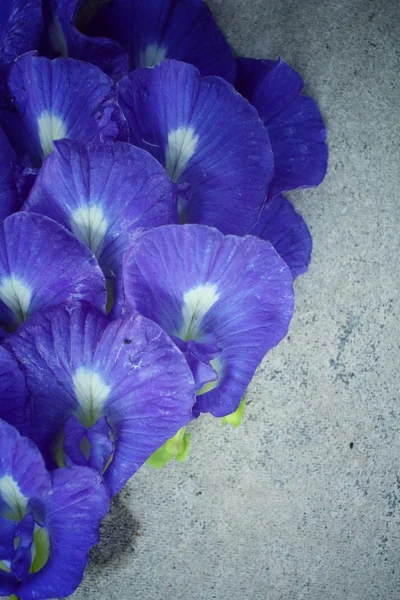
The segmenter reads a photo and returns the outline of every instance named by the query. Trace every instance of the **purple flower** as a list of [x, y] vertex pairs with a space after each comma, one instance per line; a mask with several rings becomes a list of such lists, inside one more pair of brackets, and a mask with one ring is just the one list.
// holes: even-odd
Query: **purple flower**
[[190, 421], [194, 399], [193, 379], [184, 357], [167, 335], [157, 324], [136, 313], [110, 322], [101, 312], [86, 304], [76, 304], [72, 306], [61, 306], [36, 314], [10, 338], [9, 342], [26, 375], [28, 388], [34, 407], [29, 434], [36, 443], [51, 466], [57, 453], [59, 463], [86, 465], [102, 472], [111, 495], [115, 495], [152, 453]]
[[42, 20], [41, 0], [1, 0], [0, 5], [0, 64], [10, 62], [14, 60], [21, 54], [38, 47], [42, 28]]
[[168, 60], [153, 68], [141, 69], [132, 73], [119, 83], [119, 100], [129, 124], [130, 142], [147, 150], [164, 165], [171, 179], [178, 184], [180, 222], [195, 222], [217, 227], [224, 233], [245, 234], [255, 224], [267, 194], [268, 186], [273, 174], [273, 158], [267, 134], [254, 108], [245, 100], [223, 79], [215, 77], [201, 78], [199, 71], [193, 66], [179, 62]]
[[278, 195], [268, 200], [264, 206], [257, 224], [251, 230], [251, 234], [270, 242], [289, 267], [294, 279], [307, 271], [311, 259], [312, 247], [312, 240], [311, 235], [305, 222], [301, 216], [295, 210], [291, 202], [282, 195]]
[[275, 171], [269, 192], [270, 198], [285, 191], [318, 185], [322, 182], [327, 170], [328, 151], [326, 143], [326, 129], [316, 102], [311, 98], [301, 94], [304, 85], [301, 76], [286, 63], [280, 59], [276, 61], [239, 58], [237, 62], [237, 73], [236, 86], [239, 92], [255, 106], [268, 132], [274, 157]]
[[154, 158], [144, 151], [129, 144], [121, 142], [89, 146], [70, 140], [55, 142], [55, 151], [45, 160], [29, 197], [24, 206], [25, 210], [39, 212], [57, 221], [76, 235], [96, 256], [109, 282], [113, 282], [119, 277], [122, 267], [122, 257], [137, 230], [178, 222], [176, 190], [165, 171]]
[[54, 54], [66, 58], [72, 58], [86, 61], [95, 65], [116, 81], [128, 73], [128, 57], [125, 51], [116, 41], [102, 37], [90, 37], [78, 30], [75, 23], [78, 11], [83, 0], [44, 0], [45, 32], [43, 43], [43, 48], [52, 58]]
[[5, 218], [20, 208], [20, 203], [16, 181], [15, 172], [17, 157], [1, 127], [0, 128], [0, 220]]
[[14, 331], [24, 322], [39, 310], [66, 302], [85, 300], [104, 311], [106, 296], [104, 277], [93, 254], [80, 242], [62, 226], [48, 218], [40, 215], [20, 212], [10, 216], [0, 224], [0, 325], [8, 331]]
[[167, 59], [173, 59], [193, 64], [199, 69], [202, 75], [217, 75], [234, 84], [235, 76], [235, 62], [230, 48], [220, 30], [217, 26], [207, 5], [203, 0], [114, 0], [102, 8], [95, 17], [91, 26], [91, 33], [113, 38], [119, 42], [128, 52], [131, 70], [143, 67], [151, 67]]
[[11, 70], [8, 80], [8, 91], [12, 105], [9, 110], [3, 109], [0, 114], [1, 123], [10, 141], [18, 156], [28, 155], [34, 167], [40, 167], [45, 157], [53, 151], [53, 141], [64, 138], [71, 138], [85, 143], [110, 141], [127, 138], [126, 123], [117, 102], [115, 89], [112, 80], [96, 67], [87, 63], [70, 59], [57, 59], [53, 61], [26, 53], [18, 59]]
[[84, 467], [76, 467], [56, 470], [51, 473], [47, 472], [42, 456], [31, 440], [21, 436], [14, 428], [0, 419], [0, 595], [8, 596], [13, 594], [22, 600], [46, 599], [69, 596], [80, 585], [88, 560], [88, 551], [99, 541], [99, 527], [109, 508], [109, 496], [100, 476], [94, 470]]
[[30, 413], [30, 406], [28, 400], [25, 379], [24, 375], [14, 355], [0, 345], [0, 418], [17, 428], [20, 433], [27, 434], [29, 425]]
[[264, 357], [286, 334], [293, 310], [293, 292], [292, 279], [289, 269], [270, 244], [251, 236], [243, 237], [225, 236], [215, 229], [198, 225], [172, 226], [162, 227], [143, 233], [133, 244], [124, 259], [123, 284], [127, 311], [135, 309], [158, 323], [167, 331], [185, 353], [195, 378], [197, 394], [196, 411], [209, 412], [218, 417], [226, 415], [236, 410], [257, 367]]

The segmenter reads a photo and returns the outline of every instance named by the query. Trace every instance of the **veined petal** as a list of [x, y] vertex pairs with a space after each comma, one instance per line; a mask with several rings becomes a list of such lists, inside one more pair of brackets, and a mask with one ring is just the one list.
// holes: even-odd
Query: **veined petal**
[[28, 51], [38, 47], [42, 28], [42, 20], [41, 0], [1, 0], [0, 7], [0, 63], [11, 62], [20, 55]]
[[145, 2], [141, 0], [114, 0], [96, 14], [91, 28], [91, 32], [116, 39], [128, 51], [131, 70], [146, 66], [151, 67], [166, 59], [174, 59], [195, 65], [203, 75], [218, 75], [233, 84], [235, 77], [235, 63], [231, 50], [222, 33], [214, 21], [211, 11], [203, 0], [149, 0]]
[[50, 541], [50, 555], [44, 567], [39, 571], [28, 576], [18, 587], [18, 596], [23, 600], [46, 599], [69, 596], [79, 586], [88, 562], [88, 551], [98, 543], [100, 523], [109, 511], [109, 495], [99, 474], [93, 470], [85, 467], [71, 467], [57, 470], [51, 473], [52, 492], [45, 505], [45, 525]]
[[245, 234], [256, 221], [267, 194], [268, 186], [273, 174], [273, 158], [267, 134], [255, 110], [225, 81], [216, 77], [201, 78], [199, 71], [191, 65], [169, 60], [151, 69], [141, 69], [131, 74], [119, 83], [119, 100], [129, 124], [131, 142], [147, 150], [165, 166], [169, 175], [178, 185], [179, 200], [178, 205], [181, 222], [195, 222], [215, 226], [225, 233]]
[[0, 346], [0, 418], [17, 428], [20, 433], [27, 434], [30, 420], [30, 406], [28, 402], [25, 380], [23, 373], [17, 361], [13, 355], [3, 347]]
[[16, 160], [16, 156], [2, 128], [0, 126], [0, 220], [5, 218], [20, 208], [20, 203], [14, 173], [13, 164]]
[[32, 421], [31, 434], [50, 462], [52, 454], [52, 444], [62, 432], [68, 418], [74, 414], [88, 429], [92, 427], [105, 416], [114, 433], [114, 455], [104, 477], [112, 495], [116, 494], [126, 482], [154, 451], [190, 421], [194, 399], [194, 384], [190, 371], [182, 354], [159, 326], [136, 313], [109, 323], [103, 315], [88, 305], [77, 305], [70, 307], [60, 307], [39, 313], [23, 326], [10, 341], [17, 357], [24, 366], [29, 390], [36, 407]]
[[269, 192], [270, 198], [284, 191], [304, 187], [317, 186], [322, 182], [327, 170], [328, 151], [326, 143], [326, 129], [321, 114], [315, 101], [307, 96], [300, 95], [303, 87], [302, 77], [281, 59], [277, 61], [238, 58], [237, 63], [237, 75], [236, 86], [239, 92], [253, 104], [258, 111], [270, 138], [275, 164], [275, 173]]
[[13, 146], [19, 155], [29, 154], [34, 167], [39, 167], [46, 156], [53, 151], [53, 141], [65, 138], [75, 139], [85, 143], [110, 140], [126, 139], [126, 123], [117, 102], [113, 81], [94, 65], [71, 59], [48, 59], [27, 54], [22, 56], [15, 62], [8, 79], [9, 94], [13, 99], [13, 111], [3, 110], [1, 114], [2, 124]]
[[125, 51], [116, 41], [102, 37], [90, 37], [78, 30], [75, 23], [77, 14], [83, 0], [47, 0], [45, 7], [45, 47], [48, 51], [62, 56], [82, 60], [94, 64], [116, 81], [128, 73], [128, 57]]
[[88, 146], [71, 140], [55, 142], [55, 150], [45, 161], [29, 197], [24, 206], [24, 210], [39, 212], [57, 221], [72, 232], [92, 250], [108, 278], [113, 278], [121, 271], [123, 255], [136, 230], [143, 228], [150, 228], [178, 222], [176, 190], [165, 171], [154, 158], [142, 150], [124, 142]]
[[145, 232], [135, 241], [125, 257], [123, 276], [124, 292], [127, 309], [134, 309], [157, 322], [171, 335], [187, 340], [191, 339], [201, 342], [212, 336], [221, 353], [209, 362], [218, 375], [218, 380], [207, 385], [207, 391], [198, 396], [195, 408], [203, 412], [210, 412], [216, 416], [223, 416], [236, 410], [255, 370], [267, 352], [286, 335], [293, 311], [293, 292], [292, 279], [289, 269], [270, 244], [253, 237], [223, 236], [218, 230], [198, 225], [175, 226], [171, 225]]
[[297, 213], [291, 202], [282, 195], [278, 195], [267, 201], [262, 211], [258, 223], [251, 229], [251, 234], [271, 243], [290, 268], [294, 279], [307, 271], [311, 259], [312, 249], [312, 240], [311, 235], [305, 222], [301, 215]]
[[106, 299], [105, 284], [103, 275], [94, 256], [88, 249], [63, 227], [54, 221], [38, 214], [20, 212], [10, 216], [0, 224], [0, 323], [11, 332], [38, 310], [65, 302], [76, 300], [86, 300], [104, 310]]

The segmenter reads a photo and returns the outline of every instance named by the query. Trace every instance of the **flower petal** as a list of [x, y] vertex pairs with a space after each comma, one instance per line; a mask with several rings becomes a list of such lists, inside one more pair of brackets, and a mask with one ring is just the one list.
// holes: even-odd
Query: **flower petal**
[[297, 213], [291, 202], [282, 195], [279, 195], [267, 201], [263, 209], [258, 222], [251, 230], [251, 234], [271, 243], [290, 268], [294, 279], [307, 271], [311, 259], [312, 249], [312, 240], [311, 235], [305, 222], [301, 215]]
[[87, 565], [89, 550], [99, 542], [99, 526], [109, 509], [109, 496], [100, 476], [94, 470], [84, 467], [58, 469], [51, 474], [52, 484], [52, 492], [45, 506], [46, 515], [45, 526], [48, 532], [50, 541], [50, 556], [43, 569], [31, 575], [19, 585], [18, 596], [24, 600], [42, 598], [66, 597], [73, 593], [80, 583]]
[[55, 151], [46, 159], [28, 199], [24, 206], [25, 210], [39, 212], [57, 221], [71, 231], [93, 251], [108, 278], [116, 276], [121, 271], [123, 254], [137, 229], [156, 227], [160, 225], [178, 222], [176, 191], [165, 171], [156, 160], [143, 150], [122, 142], [88, 146], [69, 140], [55, 142]]
[[30, 407], [28, 401], [25, 380], [23, 373], [15, 357], [3, 347], [0, 346], [0, 418], [6, 421], [18, 429], [20, 433], [27, 434], [29, 425], [30, 413]]
[[32, 440], [26, 437], [21, 437], [16, 429], [4, 421], [0, 420], [0, 514], [6, 512], [5, 516], [14, 517], [8, 512], [22, 514], [28, 506], [30, 500], [35, 498], [45, 500], [50, 492], [50, 478], [45, 466], [43, 458]]
[[137, 314], [108, 323], [103, 315], [88, 305], [76, 305], [72, 307], [60, 307], [39, 313], [24, 325], [11, 340], [12, 346], [26, 373], [29, 391], [35, 403], [31, 434], [50, 462], [53, 442], [62, 431], [69, 416], [73, 414], [89, 428], [105, 415], [115, 435], [115, 450], [112, 462], [106, 471], [104, 477], [112, 495], [116, 494], [126, 482], [151, 454], [190, 420], [194, 396], [193, 378], [182, 354], [158, 325]]
[[47, 0], [45, 15], [46, 45], [50, 52], [57, 53], [66, 59], [68, 57], [85, 61], [95, 65], [116, 81], [128, 73], [128, 57], [125, 51], [116, 41], [102, 37], [89, 37], [77, 29], [75, 22], [82, 0]]
[[74, 300], [85, 300], [104, 310], [106, 299], [105, 284], [103, 275], [93, 254], [80, 242], [60, 225], [52, 220], [37, 214], [20, 212], [10, 216], [0, 224], [0, 323], [7, 329], [12, 331], [33, 314], [43, 308]]
[[218, 75], [233, 84], [235, 77], [235, 62], [230, 48], [213, 18], [211, 11], [203, 0], [134, 0], [113, 0], [96, 15], [92, 27], [92, 32], [116, 39], [128, 51], [131, 70], [146, 66], [151, 67], [166, 59], [174, 59], [195, 65], [203, 75]]
[[166, 61], [152, 69], [142, 69], [130, 74], [119, 83], [119, 94], [120, 102], [129, 123], [131, 142], [147, 150], [165, 166], [170, 177], [177, 183], [180, 197], [181, 222], [197, 222], [217, 227], [225, 233], [245, 234], [256, 221], [267, 194], [268, 186], [273, 170], [273, 159], [268, 137], [254, 109], [222, 79], [213, 77], [201, 78], [197, 69], [189, 65], [173, 61]]
[[13, 164], [16, 160], [16, 156], [2, 128], [0, 126], [0, 219], [2, 220], [20, 208], [20, 204], [14, 173]]
[[286, 334], [293, 310], [293, 292], [292, 279], [289, 269], [270, 244], [253, 237], [223, 236], [218, 230], [196, 225], [177, 226], [171, 225], [145, 232], [135, 241], [126, 255], [123, 274], [124, 290], [127, 308], [138, 310], [161, 325], [169, 334], [185, 340], [193, 339], [200, 342], [213, 335], [221, 352], [211, 364], [219, 376], [207, 392], [198, 396], [195, 408], [202, 412], [210, 412], [216, 416], [223, 416], [236, 410], [255, 370], [267, 352], [279, 342]]
[[282, 60], [275, 61], [240, 58], [237, 61], [237, 77], [236, 86], [239, 92], [254, 105], [268, 131], [274, 156], [275, 166], [275, 174], [269, 192], [269, 198], [288, 190], [319, 185], [323, 180], [327, 170], [328, 151], [326, 143], [326, 128], [315, 100], [301, 94], [303, 82], [299, 74]]
[[1, 0], [0, 11], [0, 63], [4, 63], [13, 61], [21, 54], [38, 47], [42, 26], [42, 19], [41, 0]]
[[34, 167], [39, 167], [46, 156], [52, 152], [54, 140], [65, 138], [76, 139], [85, 143], [110, 140], [126, 139], [126, 123], [117, 102], [114, 85], [111, 79], [96, 67], [87, 63], [70, 59], [60, 59], [52, 60], [27, 54], [20, 57], [15, 63], [11, 71], [8, 82], [9, 95], [13, 98], [13, 111], [3, 110], [1, 116], [2, 124], [13, 146], [19, 155], [29, 154]]

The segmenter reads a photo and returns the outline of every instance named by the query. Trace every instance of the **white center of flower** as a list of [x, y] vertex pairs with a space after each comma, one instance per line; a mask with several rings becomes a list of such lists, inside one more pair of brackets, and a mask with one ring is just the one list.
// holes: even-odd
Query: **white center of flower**
[[184, 294], [182, 311], [183, 323], [180, 331], [178, 337], [184, 340], [196, 340], [201, 334], [201, 324], [202, 320], [206, 314], [217, 301], [219, 297], [216, 286], [212, 284], [205, 284], [193, 288]]
[[11, 511], [7, 514], [4, 515], [8, 518], [13, 518], [16, 520], [20, 520], [25, 516], [28, 500], [22, 493], [18, 485], [11, 476], [5, 474], [0, 480], [0, 495]]
[[73, 383], [75, 394], [79, 403], [79, 410], [77, 416], [80, 421], [89, 428], [96, 423], [101, 416], [104, 405], [109, 395], [111, 388], [103, 382], [100, 376], [92, 370], [80, 367], [73, 376]]
[[53, 150], [53, 141], [67, 137], [67, 130], [63, 121], [58, 117], [46, 111], [38, 118], [38, 127], [40, 142], [44, 156], [45, 157], [49, 155]]
[[169, 175], [174, 182], [177, 181], [195, 152], [198, 144], [199, 138], [192, 127], [181, 127], [168, 133], [168, 142], [166, 150], [166, 169]]
[[98, 258], [100, 254], [101, 249], [107, 229], [108, 223], [101, 208], [96, 205], [81, 207], [74, 212], [71, 217], [71, 225], [74, 235], [87, 245]]
[[157, 44], [153, 43], [148, 45], [144, 52], [140, 52], [139, 67], [153, 67], [158, 64], [162, 62], [166, 59], [167, 55], [167, 49], [164, 47], [159, 47]]
[[58, 18], [56, 14], [54, 17], [49, 27], [48, 32], [49, 37], [52, 45], [55, 51], [59, 52], [62, 57], [67, 58], [68, 56], [68, 48], [67, 41]]
[[0, 287], [0, 298], [9, 308], [13, 312], [15, 319], [18, 324], [22, 324], [28, 317], [31, 302], [32, 292], [29, 286], [28, 286], [16, 276], [12, 275], [1, 280]]

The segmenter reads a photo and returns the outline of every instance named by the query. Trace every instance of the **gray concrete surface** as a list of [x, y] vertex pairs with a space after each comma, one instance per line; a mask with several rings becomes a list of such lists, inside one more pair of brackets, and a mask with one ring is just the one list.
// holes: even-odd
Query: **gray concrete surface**
[[304, 75], [308, 92], [318, 99], [329, 128], [330, 170], [323, 186], [291, 196], [311, 227], [315, 248], [311, 270], [297, 282], [297, 308], [288, 339], [268, 356], [249, 390], [250, 403], [243, 426], [237, 430], [223, 428], [208, 418], [194, 425], [191, 457], [185, 465], [171, 464], [161, 472], [143, 468], [114, 502], [112, 514], [103, 527], [103, 538], [75, 600], [400, 600], [400, 387], [399, 383], [400, 307], [399, 299], [400, 215], [400, 6], [393, 0], [282, 0], [210, 0], [210, 4], [236, 52], [256, 57], [283, 57]]

